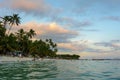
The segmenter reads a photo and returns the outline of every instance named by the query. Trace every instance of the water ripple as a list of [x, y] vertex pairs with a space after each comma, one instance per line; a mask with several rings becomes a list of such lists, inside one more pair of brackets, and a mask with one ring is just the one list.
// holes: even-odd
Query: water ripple
[[37, 61], [35, 62], [31, 61], [13, 62], [6, 62], [0, 63], [0, 80], [41, 80], [39, 79], [44, 80], [120, 80], [120, 62], [118, 61], [85, 61], [81, 61], [77, 60], [73, 61], [65, 60], [44, 60], [42, 61]]

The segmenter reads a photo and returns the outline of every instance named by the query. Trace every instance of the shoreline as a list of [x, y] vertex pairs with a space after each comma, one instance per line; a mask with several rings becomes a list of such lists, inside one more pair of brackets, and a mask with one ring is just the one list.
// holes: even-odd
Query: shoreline
[[[18, 61], [33, 61], [33, 58], [31, 57], [19, 57], [5, 56], [0, 56], [0, 62], [5, 62]], [[120, 60], [120, 59], [79, 59], [77, 60], [81, 60], [94, 61], [98, 61], [111, 60]], [[74, 60], [72, 59], [56, 59], [52, 58], [54, 59], [49, 58], [45, 58], [41, 59], [41, 58], [34, 61], [45, 60], [54, 60], [52, 59], [57, 60]]]
[[15, 61], [32, 61], [33, 59], [34, 58], [26, 57], [18, 57], [6, 56], [0, 56], [0, 62], [4, 62]]

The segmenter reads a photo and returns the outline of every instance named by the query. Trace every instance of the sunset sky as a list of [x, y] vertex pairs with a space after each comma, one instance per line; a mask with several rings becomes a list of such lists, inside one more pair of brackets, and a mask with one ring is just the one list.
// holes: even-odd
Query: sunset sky
[[0, 0], [0, 16], [11, 15], [15, 13], [15, 14], [19, 14], [21, 18], [21, 25], [13, 27], [11, 31], [15, 32], [19, 29], [22, 28], [26, 30], [33, 29], [35, 30], [37, 34], [38, 35], [33, 38], [36, 39], [44, 39], [49, 38], [53, 39], [53, 41], [57, 43], [59, 51], [58, 54], [78, 54], [83, 58], [120, 58], [120, 0]]

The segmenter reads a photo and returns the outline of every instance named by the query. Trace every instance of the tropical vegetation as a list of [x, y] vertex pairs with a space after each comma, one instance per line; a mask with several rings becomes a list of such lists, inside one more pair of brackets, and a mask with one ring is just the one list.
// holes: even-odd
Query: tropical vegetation
[[[17, 31], [14, 33], [11, 31], [12, 27], [17, 26], [19, 26], [20, 22], [20, 18], [18, 14], [13, 14], [12, 16], [8, 16], [0, 17], [0, 55], [5, 55], [14, 56], [14, 53], [17, 52], [22, 52], [22, 56], [27, 56], [25, 57], [31, 56], [35, 58], [33, 59], [38, 58], [46, 58], [44, 57], [51, 58], [62, 58], [60, 57], [67, 59], [69, 58], [76, 59], [74, 58], [78, 59], [79, 57], [80, 56], [73, 55], [69, 56], [71, 55], [58, 55], [56, 54], [58, 50], [57, 48], [57, 44], [52, 41], [52, 39], [40, 40], [42, 39], [36, 40], [33, 41], [32, 39], [36, 34], [34, 30], [32, 29], [28, 30], [30, 31], [26, 31], [23, 29], [21, 29]], [[9, 26], [9, 28], [6, 27]]]
[[72, 54], [74, 55], [64, 54], [59, 54], [55, 56], [60, 59], [69, 59], [67, 60], [72, 59], [74, 60], [75, 59], [76, 60], [77, 58], [78, 60], [80, 56], [78, 55]]

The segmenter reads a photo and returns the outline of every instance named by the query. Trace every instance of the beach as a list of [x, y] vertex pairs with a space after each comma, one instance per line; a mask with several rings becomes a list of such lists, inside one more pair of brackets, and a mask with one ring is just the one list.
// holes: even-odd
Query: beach
[[4, 56], [0, 56], [0, 62], [15, 61], [32, 61], [33, 59], [34, 58], [26, 57], [16, 57]]

